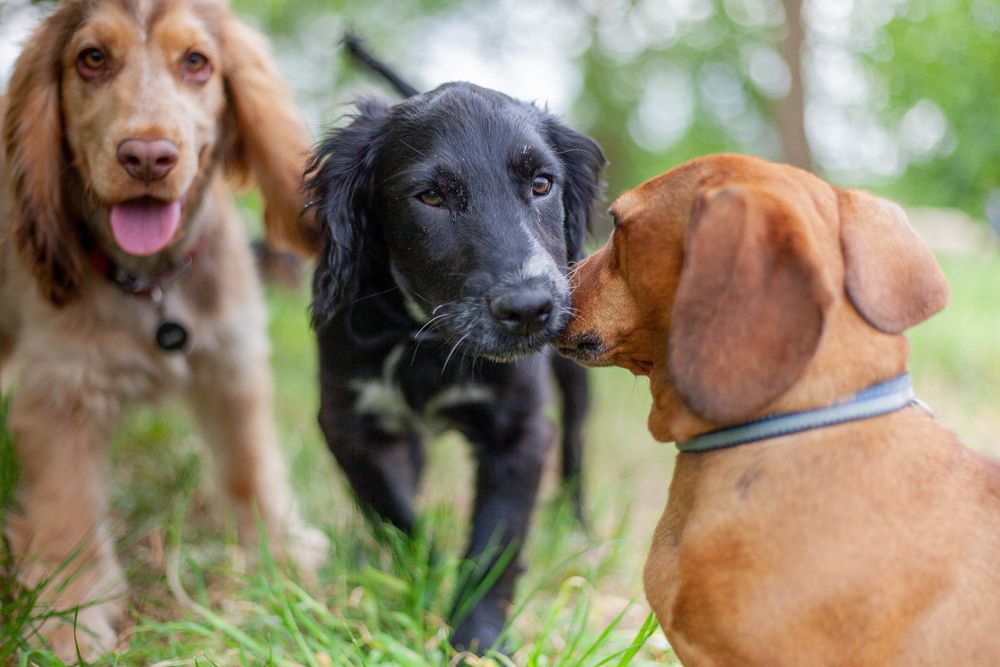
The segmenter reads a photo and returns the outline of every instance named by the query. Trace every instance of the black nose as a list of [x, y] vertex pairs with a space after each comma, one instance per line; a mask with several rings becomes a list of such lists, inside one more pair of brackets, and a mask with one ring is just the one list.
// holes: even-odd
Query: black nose
[[493, 299], [490, 303], [490, 308], [494, 317], [508, 334], [525, 336], [535, 333], [542, 329], [550, 319], [553, 307], [552, 299], [546, 290], [535, 288], [530, 288], [508, 292]]

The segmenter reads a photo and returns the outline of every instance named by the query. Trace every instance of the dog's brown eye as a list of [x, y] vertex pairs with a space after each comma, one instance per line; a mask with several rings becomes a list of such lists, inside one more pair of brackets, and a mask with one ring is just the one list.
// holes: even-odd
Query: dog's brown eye
[[535, 196], [540, 197], [547, 195], [551, 190], [553, 181], [551, 177], [546, 175], [538, 175], [533, 178], [532, 183], [532, 191]]
[[108, 60], [106, 55], [101, 49], [95, 48], [90, 48], [82, 50], [78, 57], [77, 67], [82, 76], [86, 78], [94, 78], [104, 73], [108, 67]]
[[434, 207], [440, 207], [444, 202], [443, 196], [438, 192], [434, 190], [428, 190], [418, 194], [417, 197], [420, 201], [426, 205]]
[[184, 58], [183, 65], [183, 70], [184, 78], [191, 81], [200, 82], [207, 80], [211, 73], [211, 68], [207, 57], [200, 53], [191, 50]]

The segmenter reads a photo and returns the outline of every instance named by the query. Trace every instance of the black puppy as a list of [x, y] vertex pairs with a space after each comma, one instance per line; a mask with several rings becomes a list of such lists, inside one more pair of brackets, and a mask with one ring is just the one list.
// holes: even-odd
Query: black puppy
[[[546, 415], [554, 359], [539, 351], [557, 336], [569, 318], [571, 298], [564, 270], [583, 255], [583, 242], [604, 159], [597, 143], [534, 106], [468, 83], [450, 83], [392, 106], [373, 100], [362, 101], [350, 126], [332, 131], [315, 151], [306, 182], [325, 229], [325, 246], [314, 279], [313, 317], [319, 340], [321, 376], [320, 422], [329, 446], [348, 477], [363, 508], [409, 532], [414, 525], [413, 500], [423, 463], [421, 440], [443, 428], [457, 428], [472, 444], [477, 460], [477, 486], [468, 557], [482, 556], [477, 576], [483, 576], [500, 557], [512, 558], [489, 591], [457, 624], [451, 641], [457, 646], [485, 649], [493, 644], [504, 623], [518, 573], [517, 556], [525, 538], [553, 428]], [[563, 466], [571, 475], [579, 472], [580, 429], [586, 409], [586, 379], [574, 365], [561, 359], [556, 367], [564, 390], [566, 455]]]

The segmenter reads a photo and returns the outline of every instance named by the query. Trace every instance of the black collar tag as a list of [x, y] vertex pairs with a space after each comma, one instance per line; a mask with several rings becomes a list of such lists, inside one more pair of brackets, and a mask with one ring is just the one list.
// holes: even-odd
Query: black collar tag
[[150, 297], [156, 308], [159, 320], [155, 334], [157, 345], [166, 352], [183, 352], [187, 346], [189, 338], [189, 334], [187, 330], [181, 323], [167, 318], [165, 314], [164, 297], [164, 291], [159, 286], [155, 286], [151, 292]]
[[186, 329], [180, 323], [173, 321], [167, 320], [160, 323], [157, 328], [155, 336], [158, 346], [163, 350], [169, 352], [182, 352], [187, 346], [189, 335]]

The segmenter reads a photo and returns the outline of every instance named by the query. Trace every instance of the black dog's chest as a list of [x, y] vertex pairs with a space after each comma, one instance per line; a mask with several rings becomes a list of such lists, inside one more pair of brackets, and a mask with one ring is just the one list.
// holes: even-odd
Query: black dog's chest
[[359, 299], [318, 331], [324, 409], [363, 418], [384, 434], [434, 436], [447, 429], [456, 429], [473, 443], [500, 446], [517, 438], [525, 425], [547, 409], [550, 368], [544, 352], [507, 363], [473, 357], [442, 336], [427, 335], [407, 313], [396, 292], [376, 290], [371, 297]]
[[[448, 428], [456, 427], [462, 430], [468, 425], [470, 413], [477, 413], [496, 405], [500, 399], [496, 386], [459, 369], [448, 369], [435, 352], [422, 351], [415, 343], [401, 342], [388, 349], [376, 374], [366, 373], [357, 375], [350, 380], [349, 386], [352, 391], [355, 414], [373, 416], [383, 429], [392, 433], [417, 432], [431, 437]], [[448, 362], [457, 364], [469, 361], [453, 359]]]

